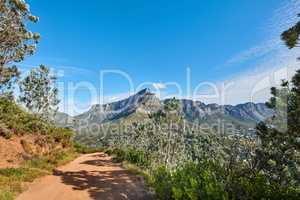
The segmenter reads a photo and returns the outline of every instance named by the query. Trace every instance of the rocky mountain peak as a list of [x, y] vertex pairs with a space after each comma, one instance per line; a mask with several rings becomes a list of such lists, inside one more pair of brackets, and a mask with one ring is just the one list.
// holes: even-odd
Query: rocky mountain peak
[[153, 94], [149, 88], [144, 88], [146, 89], [143, 89], [136, 93], [136, 95], [154, 95], [154, 92]]
[[[258, 121], [262, 121], [273, 115], [273, 111], [265, 106], [263, 103], [246, 103], [233, 106], [233, 105], [206, 104], [202, 102], [185, 99], [180, 100], [181, 113], [184, 118], [185, 119], [190, 122], [213, 124], [218, 121], [225, 121], [229, 123], [233, 123], [245, 128], [254, 127]], [[110, 103], [104, 104], [99, 104], [92, 106], [90, 110], [74, 117], [74, 118], [79, 125], [85, 124], [87, 127], [92, 124], [113, 123], [120, 120], [124, 120], [125, 121], [132, 116], [138, 116], [140, 118], [147, 117], [149, 113], [153, 113], [162, 108], [164, 103], [168, 102], [168, 99], [160, 100], [148, 87], [139, 91], [135, 94], [125, 99]]]

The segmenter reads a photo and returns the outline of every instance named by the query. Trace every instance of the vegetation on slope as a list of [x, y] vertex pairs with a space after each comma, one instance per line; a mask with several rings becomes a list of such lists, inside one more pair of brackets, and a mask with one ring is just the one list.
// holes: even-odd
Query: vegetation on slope
[[18, 105], [14, 102], [4, 97], [0, 98], [0, 135], [6, 138], [9, 138], [14, 135], [20, 136], [26, 134], [34, 134], [47, 135], [49, 140], [48, 142], [54, 142], [61, 143], [67, 146], [73, 134], [73, 132], [69, 129], [56, 127], [55, 125], [34, 114], [31, 114], [25, 111]]
[[[15, 140], [20, 142], [23, 150], [14, 154], [23, 153], [27, 155], [22, 155], [23, 162], [20, 166], [12, 168], [0, 168], [0, 200], [13, 199], [15, 195], [22, 191], [25, 188], [23, 182], [31, 182], [37, 177], [51, 172], [55, 167], [73, 159], [76, 154], [73, 147], [73, 132], [69, 129], [56, 127], [49, 119], [50, 114], [55, 114], [59, 101], [57, 97], [58, 90], [55, 88], [54, 83], [56, 78], [52, 76], [49, 69], [42, 65], [36, 69], [32, 69], [28, 75], [24, 76], [23, 80], [19, 81], [20, 77], [20, 72], [16, 63], [23, 61], [25, 57], [33, 54], [40, 37], [39, 33], [32, 33], [28, 28], [29, 22], [36, 23], [39, 19], [31, 13], [29, 9], [29, 5], [24, 0], [0, 0], [0, 100], [0, 137], [9, 141], [10, 138], [20, 138], [23, 136], [32, 136], [35, 140], [32, 144], [25, 140]], [[15, 86], [19, 86], [19, 97], [14, 96]], [[15, 100], [16, 98], [26, 107], [24, 108], [17, 104]], [[37, 146], [46, 151], [32, 151]], [[13, 148], [5, 150], [8, 152], [16, 150]], [[5, 154], [0, 158], [6, 160]]]
[[76, 157], [76, 153], [71, 149], [66, 149], [68, 150], [53, 151], [47, 155], [39, 156], [33, 158], [27, 161], [21, 166], [17, 168], [8, 168], [0, 169], [0, 200], [12, 200], [19, 193], [26, 189], [26, 185], [23, 184], [26, 182], [31, 182], [39, 177], [47, 174], [51, 174], [53, 169], [60, 165], [64, 164], [72, 160]]
[[[8, 140], [13, 137], [21, 137], [25, 135], [42, 136], [43, 140], [37, 140], [35, 144], [29, 145], [26, 140], [21, 140], [21, 142], [25, 152], [28, 153], [28, 158], [24, 160], [22, 165], [16, 168], [8, 168], [0, 169], [0, 199], [7, 200], [12, 199], [25, 188], [24, 182], [31, 182], [36, 178], [46, 174], [50, 174], [54, 168], [67, 162], [75, 158], [76, 154], [73, 145], [73, 131], [69, 129], [57, 127], [49, 121], [34, 113], [30, 113], [26, 111], [18, 105], [12, 100], [6, 97], [0, 97], [0, 137], [4, 137]], [[42, 148], [48, 148], [46, 153], [34, 152], [30, 149], [35, 146], [39, 146]]]
[[[176, 99], [166, 105], [164, 109], [153, 116], [153, 122], [160, 127], [170, 127], [166, 129], [152, 130], [148, 124], [140, 124], [134, 127], [128, 134], [111, 137], [109, 143], [116, 149], [108, 150], [119, 160], [125, 160], [135, 164], [147, 172], [147, 179], [155, 191], [158, 199], [184, 200], [209, 199], [247, 199], [251, 200], [260, 199], [300, 199], [300, 143], [299, 139], [300, 109], [300, 70], [298, 70], [290, 82], [283, 81], [281, 87], [271, 89], [272, 96], [267, 105], [275, 110], [274, 117], [266, 122], [258, 124], [256, 130], [256, 139], [238, 136], [232, 137], [211, 134], [202, 135], [190, 130], [184, 131], [181, 126], [181, 120], [177, 113]], [[295, 26], [283, 33], [282, 38], [290, 48], [296, 47], [299, 40], [298, 22]], [[176, 129], [171, 125], [177, 124]]]

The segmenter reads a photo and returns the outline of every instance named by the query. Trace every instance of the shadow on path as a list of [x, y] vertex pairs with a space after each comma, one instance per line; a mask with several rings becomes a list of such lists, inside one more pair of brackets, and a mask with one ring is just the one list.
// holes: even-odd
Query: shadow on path
[[65, 171], [55, 170], [54, 173], [55, 176], [59, 176], [64, 184], [71, 185], [74, 190], [84, 190], [88, 192], [91, 198], [96, 200], [100, 199], [111, 200], [109, 199], [117, 200], [130, 199], [139, 200], [137, 199], [145, 200], [152, 199], [152, 196], [145, 190], [145, 186], [143, 182], [142, 178], [132, 175], [129, 171], [122, 169], [118, 163], [114, 163], [111, 158], [109, 160], [103, 153], [98, 155], [91, 155], [92, 159], [80, 163], [80, 165], [89, 165], [94, 166], [98, 170], [90, 171], [83, 170], [75, 171]]

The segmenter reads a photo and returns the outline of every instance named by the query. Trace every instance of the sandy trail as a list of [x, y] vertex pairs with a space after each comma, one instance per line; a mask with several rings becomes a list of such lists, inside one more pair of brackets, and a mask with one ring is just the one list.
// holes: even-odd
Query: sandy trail
[[137, 199], [145, 200], [152, 199], [148, 192], [145, 189], [142, 178], [135, 176], [126, 170], [118, 163], [114, 163], [111, 157], [103, 153], [96, 153], [90, 154], [83, 155], [66, 165], [55, 170], [53, 175], [46, 176], [36, 181], [30, 185], [28, 190], [18, 196], [17, 200], [43, 200], [41, 199], [50, 200], [117, 200], [130, 199], [139, 200]]

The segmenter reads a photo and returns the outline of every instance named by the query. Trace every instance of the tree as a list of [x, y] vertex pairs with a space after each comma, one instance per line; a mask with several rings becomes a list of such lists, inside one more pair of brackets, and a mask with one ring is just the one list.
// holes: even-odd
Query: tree
[[20, 102], [24, 103], [28, 110], [41, 116], [48, 120], [51, 115], [55, 114], [58, 108], [59, 101], [57, 96], [58, 94], [58, 89], [54, 86], [56, 79], [56, 77], [50, 74], [50, 69], [42, 65], [40, 65], [38, 69], [32, 69], [29, 75], [22, 80], [20, 84]]
[[[257, 124], [257, 134], [261, 143], [260, 148], [257, 149], [257, 160], [259, 160], [259, 169], [263, 171], [269, 178], [269, 180], [273, 181], [278, 184], [285, 186], [294, 185], [300, 185], [300, 70], [298, 70], [290, 82], [288, 81], [283, 81], [280, 88], [271, 87], [271, 92], [272, 96], [267, 104], [271, 108], [275, 109], [275, 115], [269, 122]], [[297, 47], [300, 33], [300, 21], [292, 27], [282, 33], [281, 38], [286, 43], [287, 47], [292, 48]]]
[[[300, 21], [298, 21], [295, 25], [290, 28], [282, 33], [281, 38], [284, 41], [288, 48], [293, 48], [297, 46], [299, 42], [300, 30]], [[300, 14], [297, 15], [300, 17]]]
[[158, 133], [158, 153], [161, 160], [160, 162], [164, 164], [167, 168], [171, 168], [176, 166], [182, 157], [184, 150], [184, 135], [181, 131], [183, 128], [183, 120], [182, 115], [180, 112], [180, 104], [178, 100], [173, 98], [166, 101], [163, 108], [150, 116], [153, 120], [156, 127], [159, 129], [157, 135]]
[[6, 67], [2, 66], [2, 68], [0, 65], [0, 95], [1, 97], [5, 97], [12, 98], [12, 90], [15, 83], [16, 83], [20, 73], [19, 72], [16, 66]]
[[8, 93], [10, 94], [13, 85], [16, 81], [19, 75], [18, 70], [14, 63], [24, 60], [25, 56], [33, 54], [36, 48], [36, 44], [40, 38], [40, 35], [37, 33], [33, 33], [27, 30], [26, 23], [29, 21], [34, 23], [38, 21], [38, 18], [30, 13], [29, 7], [24, 0], [0, 0], [0, 95], [5, 95]]

